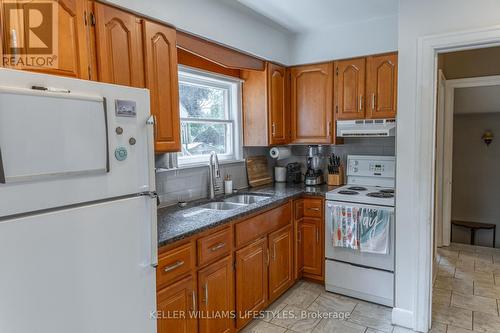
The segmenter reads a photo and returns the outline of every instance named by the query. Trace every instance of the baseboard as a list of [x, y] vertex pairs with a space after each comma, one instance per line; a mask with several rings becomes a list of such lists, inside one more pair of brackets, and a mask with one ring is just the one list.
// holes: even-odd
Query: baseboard
[[392, 322], [394, 325], [401, 326], [406, 328], [413, 329], [414, 327], [414, 318], [413, 313], [414, 312], [399, 308], [394, 307], [392, 311]]

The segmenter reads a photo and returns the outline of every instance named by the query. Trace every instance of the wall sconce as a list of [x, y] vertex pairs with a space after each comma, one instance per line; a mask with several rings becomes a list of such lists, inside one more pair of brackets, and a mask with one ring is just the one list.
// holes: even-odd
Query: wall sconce
[[483, 140], [486, 144], [488, 146], [492, 143], [494, 136], [492, 132], [488, 130], [486, 131], [485, 131], [482, 137]]

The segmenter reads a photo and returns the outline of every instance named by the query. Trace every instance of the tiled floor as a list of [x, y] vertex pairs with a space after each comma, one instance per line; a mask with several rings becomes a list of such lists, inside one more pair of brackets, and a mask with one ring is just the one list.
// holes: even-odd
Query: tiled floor
[[[454, 243], [450, 247], [438, 249], [438, 272], [433, 288], [433, 326], [430, 333], [470, 333], [474, 332], [493, 333], [500, 333], [500, 318], [499, 314], [500, 298], [500, 249], [487, 248]], [[248, 333], [289, 333], [293, 332], [306, 333], [377, 333], [384, 332], [395, 333], [412, 332], [414, 331], [391, 325], [391, 309], [385, 307], [324, 291], [323, 286], [301, 280], [291, 289], [271, 305], [265, 318], [253, 321], [243, 332]], [[347, 320], [335, 318], [318, 318], [312, 314], [323, 313], [351, 314]]]
[[473, 246], [464, 244], [453, 243], [450, 247], [438, 249], [438, 271], [433, 290], [433, 333], [460, 333], [475, 332], [496, 333], [500, 332], [500, 318], [499, 314], [500, 292], [500, 249]]
[[[313, 332], [318, 333], [379, 333], [383, 332], [394, 333], [404, 333], [413, 331], [391, 325], [391, 308], [386, 307], [335, 294], [325, 291], [323, 286], [305, 281], [301, 281], [271, 305], [265, 318], [255, 320], [242, 331], [248, 333], [290, 333], [294, 332], [303, 333]], [[337, 317], [350, 312], [350, 318], [342, 320]], [[318, 318], [317, 314], [329, 314], [331, 318]]]

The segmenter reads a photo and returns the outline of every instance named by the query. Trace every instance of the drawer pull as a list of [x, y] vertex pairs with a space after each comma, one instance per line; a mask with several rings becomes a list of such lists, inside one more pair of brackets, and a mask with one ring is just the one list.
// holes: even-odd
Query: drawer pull
[[309, 210], [316, 211], [320, 211], [320, 208], [316, 208], [318, 207], [314, 208], [308, 208]]
[[169, 272], [174, 270], [178, 268], [184, 264], [184, 261], [177, 260], [176, 263], [173, 264], [166, 267], [165, 266], [164, 272], [168, 273]]
[[221, 242], [216, 245], [210, 248], [210, 251], [213, 252], [214, 252], [224, 247], [225, 247], [226, 244], [223, 242]]

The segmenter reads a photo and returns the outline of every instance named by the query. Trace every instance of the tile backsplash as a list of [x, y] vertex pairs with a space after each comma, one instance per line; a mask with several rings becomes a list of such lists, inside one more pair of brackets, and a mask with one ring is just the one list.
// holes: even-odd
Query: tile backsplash
[[[159, 195], [161, 203], [165, 205], [175, 204], [180, 201], [191, 201], [208, 197], [209, 177], [208, 166], [200, 166], [198, 167], [163, 169], [156, 174], [157, 191]], [[343, 157], [344, 161], [349, 154], [370, 155], [387, 155], [391, 156], [395, 155], [395, 137], [388, 138], [349, 138], [341, 145], [322, 145], [320, 149], [321, 155], [326, 156], [333, 152]], [[221, 164], [221, 173], [222, 177], [219, 181], [220, 185], [220, 189], [217, 193], [223, 193], [223, 177], [227, 174], [231, 175], [233, 182], [233, 189], [246, 188], [248, 185], [247, 180], [246, 167], [243, 161], [233, 163]], [[290, 158], [278, 161], [273, 160], [269, 157], [268, 161], [271, 174], [272, 169], [275, 165], [286, 166], [286, 164], [293, 162], [298, 162], [302, 164], [302, 168], [305, 173], [306, 166], [307, 145], [291, 146], [292, 154]], [[250, 147], [244, 149], [244, 157], [262, 155], [268, 156], [269, 147]], [[156, 168], [162, 168], [171, 166], [172, 154], [165, 154], [156, 156]], [[326, 169], [326, 158], [323, 165]]]

